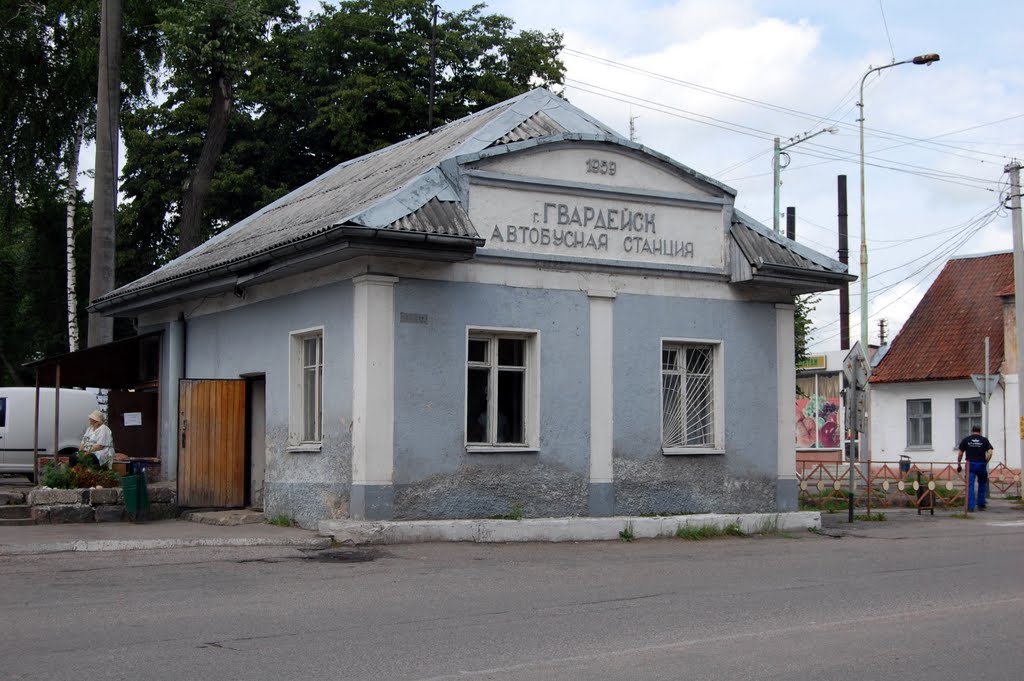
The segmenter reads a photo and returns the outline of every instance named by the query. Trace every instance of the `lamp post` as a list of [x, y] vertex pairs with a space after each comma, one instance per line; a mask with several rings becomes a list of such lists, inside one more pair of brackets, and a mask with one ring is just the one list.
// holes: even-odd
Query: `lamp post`
[[860, 230], [860, 278], [861, 300], [861, 343], [864, 353], [870, 358], [868, 339], [868, 257], [866, 227], [865, 194], [864, 109], [864, 85], [867, 77], [873, 73], [900, 65], [910, 63], [917, 65], [927, 65], [940, 60], [940, 56], [936, 54], [924, 54], [905, 60], [877, 67], [870, 67], [862, 78], [860, 84], [860, 95], [858, 103], [860, 110], [859, 124], [860, 150], [860, 217], [861, 221]]

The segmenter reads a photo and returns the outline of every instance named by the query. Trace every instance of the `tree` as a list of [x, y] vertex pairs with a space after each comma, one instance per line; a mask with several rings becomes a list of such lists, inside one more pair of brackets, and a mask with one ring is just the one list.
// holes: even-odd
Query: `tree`
[[[115, 281], [115, 229], [118, 175], [118, 143], [121, 105], [120, 84], [122, 21], [122, 0], [101, 0], [102, 9], [99, 57], [98, 61], [94, 209], [92, 227], [89, 295], [92, 300], [113, 290]], [[113, 341], [113, 319], [94, 313], [89, 314], [88, 343], [90, 347]]]
[[[335, 165], [426, 130], [430, 66], [431, 3], [420, 0], [349, 0], [302, 21], [292, 11], [290, 2], [249, 4], [259, 10], [261, 30], [243, 31], [256, 25], [236, 18], [231, 33], [219, 32], [216, 48], [200, 49], [214, 41], [178, 34], [198, 31], [200, 23], [176, 12], [164, 13], [169, 50], [172, 32], [184, 52], [175, 58], [176, 69], [159, 87], [165, 100], [126, 112], [125, 139], [127, 154], [123, 191], [128, 198], [120, 224], [118, 275], [126, 281], [146, 273], [188, 247], [196, 225], [185, 225], [185, 210], [198, 219], [199, 242]], [[443, 17], [439, 25], [435, 120], [442, 124], [537, 86], [562, 83], [564, 69], [558, 58], [562, 40], [558, 33], [516, 32], [509, 18], [482, 14], [482, 5]], [[197, 3], [206, 16], [245, 4], [241, 2]], [[223, 143], [211, 138], [221, 136], [222, 112], [227, 111]], [[214, 74], [236, 74], [233, 78], [213, 80]], [[202, 203], [194, 200], [198, 191], [207, 192]], [[214, 84], [225, 94], [219, 104]], [[205, 178], [216, 155], [207, 189]], [[224, 108], [230, 90], [230, 112]]]
[[810, 317], [820, 299], [811, 295], [795, 296], [795, 361], [798, 365], [807, 358], [808, 345], [811, 333], [813, 329], [812, 321]]
[[[9, 384], [27, 380], [22, 363], [68, 348], [67, 299], [72, 292], [78, 302], [88, 300], [84, 290], [69, 291], [59, 264], [66, 261], [69, 205], [74, 202], [73, 237], [78, 247], [73, 259], [79, 272], [89, 268], [88, 249], [81, 250], [83, 236], [87, 237], [91, 206], [79, 203], [80, 193], [68, 190], [77, 182], [73, 165], [80, 130], [86, 140], [94, 136], [97, 77], [97, 50], [100, 18], [97, 0], [52, 0], [45, 3], [23, 0], [0, 0], [0, 266], [5, 275], [0, 278], [0, 381]], [[132, 102], [144, 93], [144, 82], [156, 63], [151, 1], [124, 0], [126, 9], [124, 93]], [[52, 229], [59, 229], [60, 238], [52, 239]], [[52, 220], [62, 214], [60, 228]], [[57, 277], [40, 276], [44, 269]]]
[[45, 3], [3, 1], [0, 9], [0, 109], [0, 266], [5, 275], [0, 280], [0, 376], [4, 383], [21, 384], [27, 377], [21, 366], [26, 361], [66, 349], [67, 329], [64, 316], [53, 312], [62, 309], [69, 293], [63, 271], [54, 265], [65, 261], [66, 231], [72, 159], [79, 131], [90, 123], [95, 94], [94, 37], [99, 28], [95, 3], [68, 0]]

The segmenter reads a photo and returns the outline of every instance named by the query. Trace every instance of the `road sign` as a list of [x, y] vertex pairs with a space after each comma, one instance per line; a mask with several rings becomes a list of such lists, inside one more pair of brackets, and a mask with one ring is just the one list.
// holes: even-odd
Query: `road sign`
[[[1000, 374], [971, 374], [971, 378], [978, 393], [985, 398], [986, 403], [995, 390], [998, 384], [1000, 378]], [[989, 383], [985, 383], [987, 377]]]
[[849, 384], [862, 388], [866, 386], [870, 373], [870, 368], [866, 357], [859, 341], [854, 344], [849, 352], [843, 362], [843, 372]]

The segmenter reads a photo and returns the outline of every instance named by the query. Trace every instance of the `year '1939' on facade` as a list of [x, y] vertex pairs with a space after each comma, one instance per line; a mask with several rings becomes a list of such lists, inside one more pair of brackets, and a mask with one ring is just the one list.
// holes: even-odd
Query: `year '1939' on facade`
[[842, 264], [778, 235], [734, 209], [734, 190], [671, 159], [624, 139], [594, 118], [545, 90], [535, 90], [414, 138], [340, 165], [158, 270], [93, 302], [95, 311], [137, 318], [141, 332], [161, 332], [159, 445], [165, 471], [176, 472], [182, 505], [211, 506], [262, 502], [268, 516], [287, 515], [308, 526], [323, 518], [458, 518], [506, 515], [517, 507], [530, 516], [793, 510], [797, 494], [793, 448], [794, 295], [836, 288], [851, 278]]

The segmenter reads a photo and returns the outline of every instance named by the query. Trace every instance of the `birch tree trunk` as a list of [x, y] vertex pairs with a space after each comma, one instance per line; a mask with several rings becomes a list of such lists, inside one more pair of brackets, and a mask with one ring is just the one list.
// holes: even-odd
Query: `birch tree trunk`
[[68, 184], [66, 238], [68, 335], [69, 351], [74, 352], [78, 350], [79, 338], [79, 331], [77, 311], [75, 248], [74, 231], [77, 202], [78, 181], [77, 181], [79, 158], [86, 122], [86, 111], [80, 114], [73, 143], [69, 150], [68, 165]]

